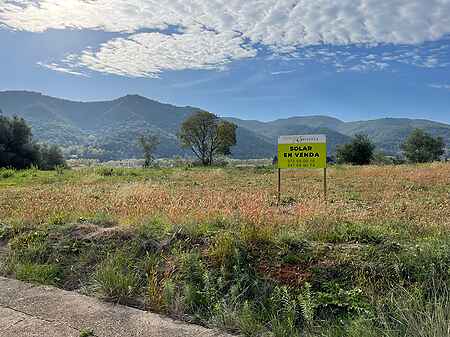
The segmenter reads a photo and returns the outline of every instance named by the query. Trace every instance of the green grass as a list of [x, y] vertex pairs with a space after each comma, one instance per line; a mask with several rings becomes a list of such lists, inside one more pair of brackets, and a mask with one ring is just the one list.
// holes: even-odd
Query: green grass
[[93, 277], [93, 281], [98, 293], [107, 300], [122, 304], [129, 304], [133, 302], [140, 290], [140, 282], [139, 277], [133, 266], [133, 260], [124, 253], [118, 252], [108, 257], [100, 264], [99, 264]]
[[47, 264], [21, 263], [19, 262], [14, 265], [15, 275], [17, 279], [21, 280], [40, 284], [51, 285], [58, 285], [60, 278], [60, 270], [57, 265]]
[[[38, 231], [28, 227], [16, 231], [9, 240], [9, 274], [26, 281], [71, 287], [74, 277], [86, 277], [82, 284], [88, 292], [112, 302], [147, 308], [179, 318], [183, 317], [204, 325], [217, 327], [246, 336], [261, 336], [270, 331], [275, 337], [292, 336], [357, 336], [363, 332], [368, 336], [416, 336], [443, 336], [448, 318], [448, 288], [450, 276], [450, 239], [430, 239], [418, 241], [413, 245], [390, 241], [392, 237], [380, 229], [369, 235], [356, 227], [337, 227], [326, 238], [327, 243], [305, 239], [302, 235], [286, 232], [267, 241], [251, 240], [241, 234], [222, 230], [193, 235], [166, 224], [160, 219], [153, 219], [132, 231], [97, 241], [75, 236], [77, 225], [54, 224]], [[446, 291], [430, 293], [438, 285]]]
[[[228, 204], [246, 189], [270, 188], [270, 170], [266, 168], [246, 169], [227, 168], [151, 169], [99, 169], [65, 170], [61, 173], [31, 170], [18, 172], [0, 179], [0, 186], [12, 196], [23, 191], [34, 194], [34, 188], [48, 184], [51, 189], [44, 194], [56, 202], [65, 202], [66, 194], [52, 199], [59, 190], [81, 180], [88, 192], [109, 206], [84, 210], [72, 209], [73, 199], [38, 222], [15, 214], [0, 221], [0, 240], [9, 250], [1, 255], [3, 275], [37, 283], [55, 285], [70, 290], [77, 289], [112, 302], [130, 305], [249, 337], [266, 336], [332, 337], [336, 336], [437, 337], [449, 336], [450, 238], [444, 216], [439, 224], [434, 210], [439, 204], [439, 214], [446, 212], [442, 185], [447, 173], [441, 166], [439, 174], [424, 165], [419, 174], [410, 173], [409, 179], [422, 179], [418, 182], [400, 183], [389, 195], [390, 217], [373, 217], [370, 212], [381, 199], [372, 193], [391, 172], [385, 168], [369, 168], [361, 173], [363, 185], [345, 180], [353, 168], [336, 168], [336, 186], [341, 179], [343, 185], [331, 195], [330, 212], [297, 219], [294, 214], [311, 211], [301, 207], [304, 200], [301, 194], [286, 194], [282, 209], [274, 211], [269, 197], [263, 206], [275, 215], [260, 222], [252, 222], [241, 215], [227, 216], [219, 212], [203, 218], [187, 217], [172, 222], [169, 212], [178, 212], [178, 206], [197, 193], [210, 193], [222, 183], [227, 193], [234, 193]], [[129, 211], [127, 207], [116, 213], [124, 201], [127, 206], [138, 200], [134, 205], [158, 209], [154, 214], [124, 222]], [[145, 203], [161, 185], [160, 203]], [[167, 213], [160, 211], [172, 198], [176, 201]], [[270, 223], [274, 218], [287, 215], [285, 223]], [[377, 184], [368, 181], [367, 176], [380, 177]], [[123, 199], [115, 199], [118, 190], [127, 196]], [[315, 175], [304, 178], [315, 182]], [[195, 210], [206, 206], [194, 204]], [[253, 201], [248, 198], [242, 207]], [[190, 194], [180, 195], [186, 189]]]
[[80, 332], [79, 337], [90, 337], [95, 336], [95, 334], [93, 330], [88, 328], [83, 328]]

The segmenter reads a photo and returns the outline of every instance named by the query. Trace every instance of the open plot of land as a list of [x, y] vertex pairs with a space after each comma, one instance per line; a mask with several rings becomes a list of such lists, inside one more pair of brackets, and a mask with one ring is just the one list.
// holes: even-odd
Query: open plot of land
[[114, 217], [120, 224], [131, 225], [142, 222], [153, 216], [161, 216], [173, 224], [200, 223], [221, 219], [267, 227], [283, 225], [305, 228], [312, 224], [314, 232], [337, 220], [355, 223], [366, 222], [371, 225], [384, 224], [390, 225], [396, 231], [404, 229], [412, 234], [438, 228], [444, 230], [450, 225], [450, 165], [437, 164], [423, 166], [339, 167], [329, 170], [329, 201], [327, 206], [323, 203], [321, 171], [283, 171], [283, 207], [276, 208], [276, 174], [271, 168], [215, 169], [169, 169], [159, 170], [119, 169], [111, 170], [107, 168], [66, 171], [62, 176], [52, 172], [24, 171], [11, 178], [0, 180], [0, 219], [29, 221], [37, 224], [47, 222], [56, 216], [73, 220], [80, 217], [88, 218], [104, 213]]
[[283, 171], [282, 200], [280, 207], [276, 206], [276, 173], [272, 167], [131, 169], [102, 167], [50, 172], [31, 170], [17, 172], [4, 170], [0, 174], [0, 242], [4, 248], [0, 256], [2, 273], [11, 277], [78, 290], [120, 303], [139, 307], [249, 336], [267, 335], [282, 336], [363, 336], [379, 336], [381, 332], [388, 336], [446, 336], [450, 328], [448, 290], [450, 275], [450, 165], [443, 163], [414, 166], [375, 166], [359, 167], [337, 166], [328, 170], [328, 203], [323, 202], [322, 171]]

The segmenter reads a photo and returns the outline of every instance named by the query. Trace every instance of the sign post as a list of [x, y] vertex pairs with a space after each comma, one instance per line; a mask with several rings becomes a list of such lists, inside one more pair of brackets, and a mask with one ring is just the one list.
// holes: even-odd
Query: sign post
[[278, 140], [278, 205], [280, 205], [281, 193], [281, 169], [324, 169], [324, 197], [326, 202], [327, 196], [327, 146], [326, 135], [292, 135], [290, 136], [280, 136]]

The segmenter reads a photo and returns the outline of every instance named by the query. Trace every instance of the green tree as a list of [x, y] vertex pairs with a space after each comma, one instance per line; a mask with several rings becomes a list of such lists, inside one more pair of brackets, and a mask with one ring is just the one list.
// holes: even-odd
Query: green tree
[[340, 146], [337, 149], [337, 161], [340, 163], [349, 163], [355, 165], [366, 165], [370, 163], [374, 156], [375, 145], [371, 142], [367, 135], [359, 134], [356, 134], [352, 140], [351, 143]]
[[433, 137], [420, 129], [415, 129], [408, 137], [401, 147], [407, 160], [413, 163], [423, 163], [435, 161], [439, 160], [445, 151], [445, 143], [441, 137]]
[[65, 161], [64, 156], [60, 148], [56, 145], [52, 145], [42, 144], [40, 147], [40, 161], [38, 164], [39, 168], [43, 170], [52, 170], [59, 166], [67, 166]]
[[203, 165], [212, 165], [215, 157], [220, 154], [227, 155], [231, 155], [231, 147], [236, 145], [236, 131], [237, 127], [235, 124], [221, 120], [214, 114], [204, 111], [199, 111], [187, 119], [182, 125], [179, 134], [180, 141], [183, 147], [190, 148]]
[[38, 165], [41, 157], [40, 156], [39, 146], [32, 141], [32, 137], [31, 128], [26, 123], [24, 119], [16, 117], [11, 118], [0, 116], [0, 167], [11, 167], [19, 169], [27, 168], [32, 165]]
[[10, 118], [4, 116], [0, 116], [0, 167], [10, 167], [18, 169], [23, 169], [35, 165], [42, 169], [52, 169], [59, 165], [66, 165], [60, 149], [55, 145], [51, 146], [43, 145], [39, 145], [33, 141], [31, 129], [27, 124], [23, 118], [15, 117]]
[[156, 149], [160, 143], [159, 137], [155, 135], [141, 135], [139, 138], [139, 143], [141, 146], [143, 151], [144, 157], [144, 167], [146, 168], [150, 167], [153, 163], [155, 158], [154, 155]]

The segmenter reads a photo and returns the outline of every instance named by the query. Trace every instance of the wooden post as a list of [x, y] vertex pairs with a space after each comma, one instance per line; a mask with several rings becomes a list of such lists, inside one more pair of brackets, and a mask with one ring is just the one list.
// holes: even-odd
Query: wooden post
[[282, 169], [278, 168], [278, 191], [277, 206], [280, 206], [281, 198], [281, 170]]
[[324, 198], [326, 204], [327, 202], [327, 168], [324, 168]]

